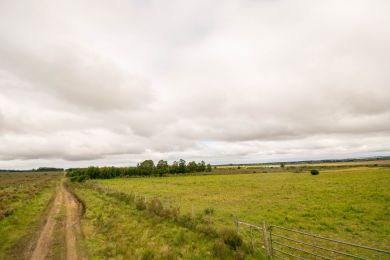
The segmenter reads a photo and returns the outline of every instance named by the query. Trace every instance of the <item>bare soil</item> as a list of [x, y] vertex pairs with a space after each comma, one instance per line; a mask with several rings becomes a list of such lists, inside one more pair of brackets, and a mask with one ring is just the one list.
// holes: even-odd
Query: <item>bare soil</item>
[[[63, 180], [57, 189], [55, 198], [48, 215], [46, 221], [41, 230], [37, 240], [31, 251], [26, 254], [26, 259], [41, 260], [47, 259], [49, 252], [54, 240], [59, 238], [54, 238], [54, 228], [60, 223], [65, 223], [64, 239], [65, 243], [66, 259], [71, 260], [81, 259], [78, 253], [76, 242], [81, 233], [80, 222], [80, 206], [77, 200], [72, 193], [68, 191]], [[62, 206], [65, 208], [65, 216], [60, 214]]]

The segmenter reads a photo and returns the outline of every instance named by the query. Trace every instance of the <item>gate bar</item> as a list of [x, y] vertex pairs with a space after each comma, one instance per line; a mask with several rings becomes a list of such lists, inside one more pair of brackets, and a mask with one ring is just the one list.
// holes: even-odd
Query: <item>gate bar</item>
[[305, 245], [311, 246], [317, 248], [328, 251], [339, 254], [355, 258], [363, 260], [368, 260], [368, 259], [358, 256], [336, 250], [326, 248], [312, 244], [300, 241], [286, 237], [280, 235], [274, 234], [273, 235], [274, 237], [278, 237], [281, 238], [298, 243]]
[[285, 254], [292, 257], [300, 259], [305, 260], [305, 258], [291, 254], [279, 249], [274, 248], [275, 251], [278, 252]]
[[294, 247], [287, 245], [284, 244], [276, 241], [273, 241], [273, 243], [277, 244], [281, 246], [282, 246], [298, 251], [308, 254], [313, 256], [318, 257], [329, 260], [332, 260], [332, 258], [331, 258], [317, 254], [309, 252], [305, 250], [304, 250]]
[[351, 243], [343, 241], [327, 238], [317, 235], [315, 235], [307, 233], [300, 231], [282, 227], [280, 226], [275, 225], [271, 225], [270, 228], [274, 227], [277, 228], [293, 232], [321, 239], [333, 242], [335, 242], [343, 244], [361, 248], [375, 251], [383, 253], [390, 254], [390, 251], [383, 250], [381, 249], [373, 248], [356, 244]]

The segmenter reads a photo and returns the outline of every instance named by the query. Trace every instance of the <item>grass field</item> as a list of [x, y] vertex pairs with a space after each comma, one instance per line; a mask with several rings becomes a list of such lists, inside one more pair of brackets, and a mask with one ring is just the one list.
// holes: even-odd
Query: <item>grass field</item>
[[20, 259], [27, 242], [29, 242], [40, 224], [42, 215], [50, 200], [54, 192], [55, 187], [59, 180], [62, 173], [46, 173], [26, 172], [18, 173], [14, 172], [10, 173], [2, 172], [0, 174], [0, 259]]
[[[356, 161], [334, 162], [325, 162], [317, 163], [319, 162], [307, 163], [285, 163], [284, 166], [287, 167], [343, 167], [351, 167], [374, 166], [385, 166], [390, 165], [390, 160], [364, 160], [360, 161]], [[272, 167], [279, 168], [281, 164], [279, 162], [278, 164], [272, 163], [268, 163], [266, 164], [261, 164], [255, 165], [257, 164], [240, 165], [240, 168], [253, 169], [259, 168], [258, 169], [268, 168]], [[218, 169], [236, 169], [239, 165], [224, 165], [222, 166], [217, 166]]]
[[198, 213], [206, 208], [214, 208], [213, 220], [217, 226], [233, 226], [233, 216], [254, 223], [262, 223], [275, 224], [326, 236], [389, 250], [390, 246], [390, 168], [384, 167], [355, 167], [340, 169], [324, 170], [317, 176], [311, 176], [308, 172], [304, 173], [281, 172], [277, 173], [235, 174], [196, 176], [181, 176], [158, 178], [138, 178], [99, 180], [99, 184], [108, 188], [130, 194], [134, 192], [149, 197], [160, 197], [179, 205], [182, 212], [191, 212], [193, 207]]
[[[145, 211], [139, 211], [133, 205], [129, 205], [121, 201], [101, 193], [85, 185], [73, 184], [74, 189], [87, 206], [87, 210], [82, 223], [85, 238], [84, 243], [80, 246], [87, 252], [88, 258], [93, 259], [215, 259], [215, 240], [193, 230], [181, 226], [171, 221], [166, 220], [157, 216], [152, 216]], [[234, 252], [224, 248], [217, 250], [222, 251], [222, 259], [234, 259]]]

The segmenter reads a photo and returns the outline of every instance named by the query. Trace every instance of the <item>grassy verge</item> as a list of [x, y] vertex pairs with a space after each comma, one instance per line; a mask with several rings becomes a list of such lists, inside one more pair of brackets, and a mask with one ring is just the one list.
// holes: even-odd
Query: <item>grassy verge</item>
[[55, 191], [55, 187], [58, 182], [57, 180], [53, 180], [48, 185], [48, 186], [36, 193], [31, 197], [17, 202], [17, 207], [13, 213], [0, 221], [0, 259], [19, 259], [23, 256], [24, 251], [39, 228], [40, 227], [42, 218], [45, 214], [45, 210], [49, 204]]
[[87, 248], [90, 259], [104, 259], [108, 258], [119, 259], [212, 259], [220, 258], [227, 259], [233, 259], [236, 257], [243, 257], [243, 252], [229, 249], [224, 243], [220, 243], [220, 241], [195, 230], [181, 226], [172, 220], [156, 215], [146, 210], [138, 210], [134, 203], [130, 204], [125, 201], [105, 194], [84, 184], [73, 184], [77, 193], [85, 202], [87, 207], [83, 222], [82, 221], [85, 239], [83, 247]]

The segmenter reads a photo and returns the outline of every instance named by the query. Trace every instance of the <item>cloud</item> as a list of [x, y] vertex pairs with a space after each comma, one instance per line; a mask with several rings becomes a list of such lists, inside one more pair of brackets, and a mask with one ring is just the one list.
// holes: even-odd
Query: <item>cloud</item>
[[66, 47], [50, 50], [45, 53], [40, 55], [35, 53], [25, 53], [22, 49], [8, 48], [3, 45], [0, 49], [0, 66], [6, 71], [27, 82], [38, 90], [52, 94], [57, 98], [75, 106], [87, 108], [94, 110], [129, 109], [136, 109], [151, 101], [152, 95], [149, 87], [146, 82], [126, 74], [125, 72], [113, 64], [108, 60], [104, 60], [96, 54], [81, 49]]
[[0, 167], [19, 167], [43, 164], [76, 165], [132, 164], [143, 159], [205, 159], [216, 163], [309, 158], [360, 156], [389, 153], [390, 123], [390, 77], [388, 71], [390, 58], [389, 1], [353, 1], [249, 1], [245, 0], [168, 2], [153, 1], [96, 1], [93, 5], [87, 0], [54, 2], [45, 0], [39, 4], [30, 2], [0, 2]]

